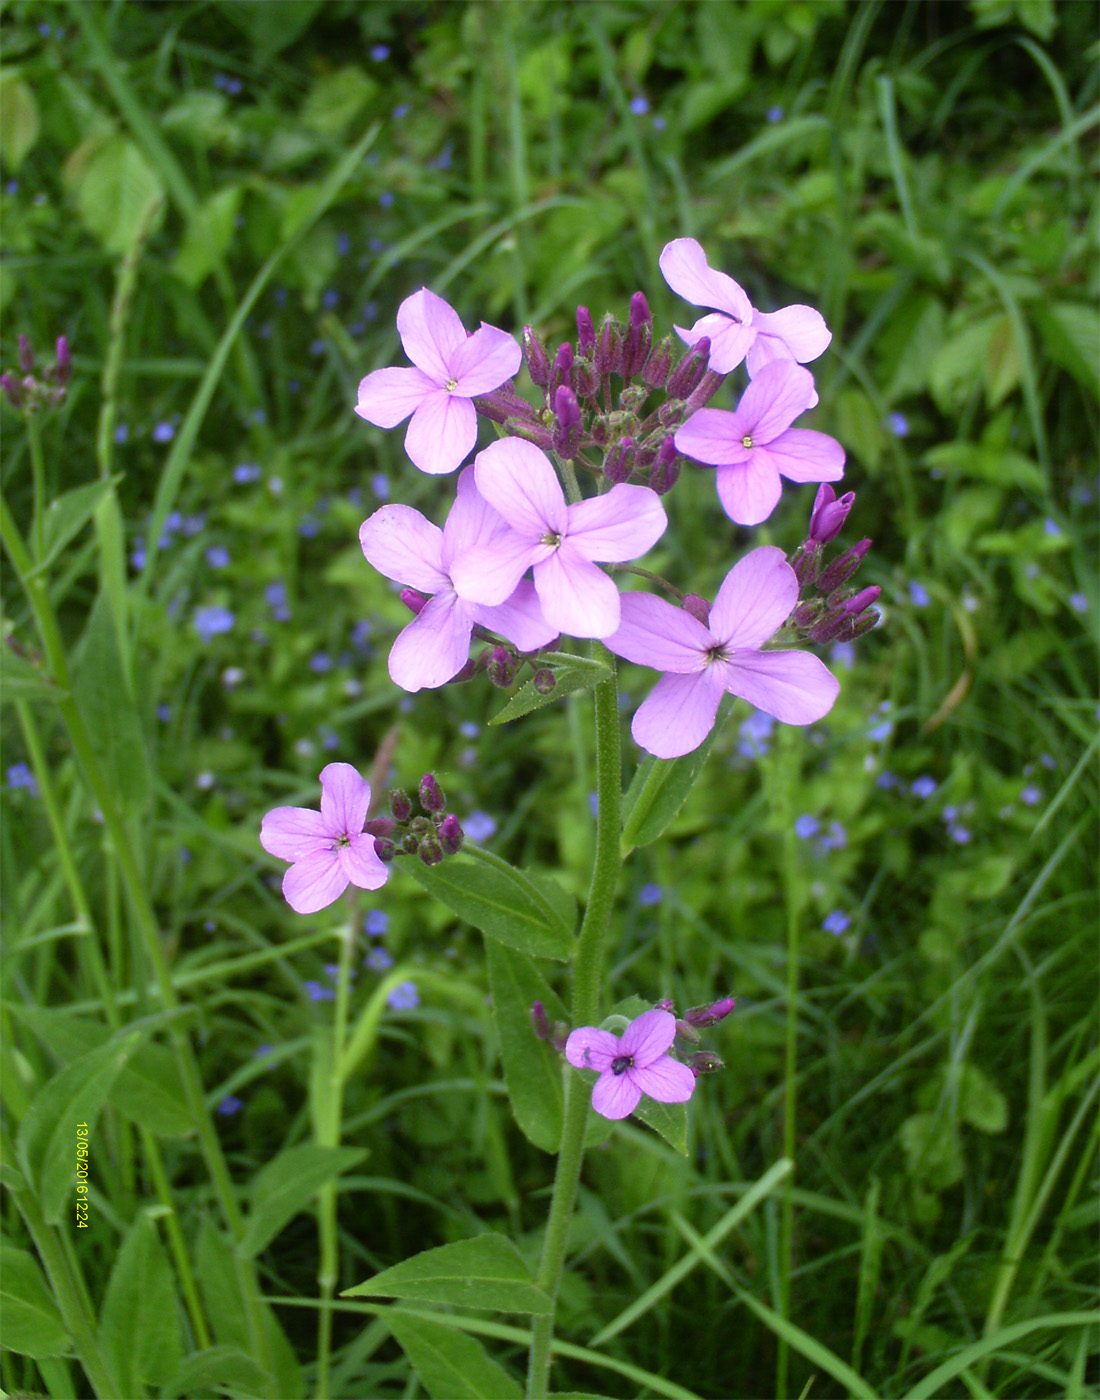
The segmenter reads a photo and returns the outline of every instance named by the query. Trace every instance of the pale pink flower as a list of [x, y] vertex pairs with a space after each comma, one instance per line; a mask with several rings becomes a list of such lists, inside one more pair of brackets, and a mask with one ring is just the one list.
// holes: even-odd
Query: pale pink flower
[[701, 245], [695, 239], [681, 238], [666, 244], [658, 263], [669, 287], [694, 305], [714, 307], [716, 311], [700, 319], [688, 330], [676, 327], [677, 333], [689, 346], [706, 336], [711, 342], [709, 368], [724, 375], [745, 360], [751, 378], [765, 365], [778, 358], [806, 363], [820, 356], [833, 338], [820, 313], [811, 307], [795, 304], [769, 314], [754, 309], [742, 288], [730, 276], [710, 268]]
[[606, 647], [628, 660], [666, 672], [633, 717], [632, 734], [638, 744], [658, 758], [672, 759], [697, 749], [712, 729], [723, 693], [732, 693], [786, 724], [803, 725], [819, 720], [831, 709], [840, 687], [819, 658], [801, 651], [766, 651], [761, 649], [790, 615], [800, 596], [797, 577], [778, 547], [757, 547], [735, 565], [722, 584], [706, 624], [688, 612], [648, 593], [626, 593], [621, 598], [622, 618], [619, 629], [605, 640]]
[[595, 1027], [579, 1027], [569, 1035], [565, 1049], [567, 1060], [575, 1067], [596, 1070], [600, 1076], [593, 1089], [592, 1106], [597, 1113], [609, 1119], [625, 1119], [637, 1106], [643, 1093], [660, 1102], [681, 1103], [691, 1098], [697, 1080], [689, 1067], [667, 1054], [676, 1034], [676, 1018], [662, 1008], [641, 1014], [627, 1026], [621, 1037]]
[[375, 855], [374, 837], [363, 831], [372, 790], [354, 767], [345, 763], [330, 763], [320, 773], [322, 789], [320, 812], [296, 807], [279, 807], [266, 814], [261, 825], [260, 843], [269, 854], [292, 863], [284, 876], [282, 890], [287, 901], [297, 913], [310, 914], [325, 908], [342, 895], [349, 883], [369, 891], [381, 887], [388, 878], [390, 868]]
[[776, 360], [764, 366], [749, 385], [734, 412], [704, 408], [697, 410], [674, 434], [676, 450], [697, 461], [718, 467], [715, 484], [722, 504], [729, 517], [741, 525], [758, 525], [771, 514], [782, 492], [781, 476], [796, 482], [836, 481], [842, 477], [846, 455], [838, 441], [817, 431], [791, 428], [791, 423], [815, 401], [812, 374], [789, 360]]
[[625, 562], [643, 555], [662, 536], [668, 521], [657, 494], [648, 488], [620, 483], [604, 494], [567, 505], [558, 477], [547, 458], [533, 444], [517, 438], [502, 438], [477, 455], [475, 461], [476, 487], [511, 528], [491, 544], [475, 547], [456, 559], [450, 572], [460, 595], [487, 604], [498, 604], [510, 596], [527, 568], [533, 566], [534, 584], [546, 621], [555, 629], [575, 637], [605, 637], [619, 625], [619, 594], [616, 585], [593, 561]]
[[405, 439], [406, 452], [417, 467], [428, 474], [444, 474], [454, 471], [477, 444], [477, 414], [471, 399], [494, 391], [517, 372], [523, 355], [517, 342], [505, 332], [485, 324], [468, 336], [456, 312], [443, 299], [424, 288], [402, 302], [396, 318], [403, 347], [415, 368], [384, 368], [367, 375], [360, 383], [356, 413], [377, 426], [391, 428], [412, 415]]
[[487, 504], [476, 488], [473, 467], [468, 467], [459, 476], [456, 500], [441, 531], [411, 506], [385, 505], [362, 524], [359, 535], [363, 552], [374, 568], [389, 578], [433, 596], [396, 639], [389, 658], [389, 673], [396, 684], [411, 692], [441, 686], [454, 677], [467, 662], [473, 624], [479, 624], [512, 642], [522, 651], [533, 651], [553, 640], [557, 630], [544, 620], [532, 583], [520, 579], [511, 595], [497, 606], [485, 606], [460, 595], [451, 579], [452, 562], [462, 553], [480, 545], [490, 548], [509, 529], [501, 517]]

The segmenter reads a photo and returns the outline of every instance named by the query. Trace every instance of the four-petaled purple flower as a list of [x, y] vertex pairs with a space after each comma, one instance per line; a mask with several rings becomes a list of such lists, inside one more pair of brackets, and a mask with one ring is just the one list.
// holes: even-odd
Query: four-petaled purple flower
[[322, 789], [320, 812], [296, 807], [279, 807], [266, 814], [261, 825], [260, 843], [269, 854], [292, 863], [284, 875], [282, 889], [287, 902], [299, 914], [315, 913], [333, 903], [350, 884], [369, 890], [380, 888], [388, 878], [389, 867], [376, 856], [373, 836], [363, 831], [372, 790], [354, 767], [345, 763], [330, 763], [320, 773]]
[[636, 713], [632, 725], [633, 738], [650, 753], [663, 760], [680, 756], [699, 747], [713, 726], [721, 697], [727, 690], [784, 723], [802, 725], [818, 720], [831, 709], [840, 687], [818, 657], [800, 651], [764, 651], [763, 647], [791, 613], [799, 597], [798, 579], [779, 548], [767, 546], [754, 549], [731, 570], [718, 591], [707, 626], [689, 613], [650, 594], [623, 594], [620, 629], [605, 639], [605, 646], [628, 660], [666, 672]]
[[425, 473], [443, 474], [455, 471], [477, 443], [477, 414], [471, 399], [497, 389], [519, 369], [522, 356], [518, 343], [506, 332], [485, 324], [468, 336], [456, 312], [443, 299], [424, 288], [401, 303], [396, 319], [404, 350], [416, 368], [384, 368], [367, 375], [360, 383], [356, 413], [377, 426], [390, 429], [412, 415], [405, 439], [406, 450], [413, 463]]
[[567, 505], [557, 474], [544, 454], [532, 444], [518, 438], [501, 438], [475, 458], [476, 483], [481, 494], [510, 527], [491, 544], [475, 546], [456, 560], [451, 570], [455, 587], [463, 596], [487, 605], [500, 604], [512, 594], [527, 568], [533, 565], [534, 585], [546, 620], [555, 630], [577, 637], [607, 637], [619, 626], [619, 593], [614, 583], [594, 561], [626, 562], [646, 553], [663, 534], [668, 520], [658, 495], [647, 487], [619, 484], [604, 494]]
[[452, 567], [460, 554], [480, 546], [494, 552], [498, 541], [510, 531], [502, 518], [489, 507], [476, 488], [473, 468], [466, 468], [459, 477], [457, 496], [442, 531], [409, 506], [388, 504], [374, 513], [360, 528], [360, 544], [369, 563], [386, 577], [433, 595], [396, 639], [389, 658], [389, 672], [395, 683], [410, 692], [441, 686], [454, 677], [467, 662], [472, 628], [476, 622], [512, 642], [522, 651], [532, 651], [550, 642], [558, 633], [542, 616], [533, 584], [519, 579], [510, 595], [492, 607], [473, 602], [452, 583]]
[[781, 475], [795, 482], [837, 481], [843, 474], [845, 452], [836, 440], [817, 431], [791, 428], [791, 423], [815, 401], [812, 374], [789, 360], [776, 360], [764, 366], [748, 386], [735, 412], [705, 408], [697, 410], [675, 434], [675, 447], [686, 456], [717, 467], [716, 482], [719, 498], [727, 514], [738, 524], [755, 526], [769, 517], [781, 496]]
[[627, 1026], [621, 1037], [595, 1027], [580, 1027], [571, 1033], [565, 1047], [566, 1059], [575, 1067], [596, 1070], [600, 1076], [593, 1090], [592, 1105], [596, 1112], [609, 1119], [623, 1119], [635, 1110], [643, 1093], [660, 1102], [679, 1103], [691, 1099], [696, 1080], [690, 1069], [667, 1053], [676, 1035], [676, 1019], [669, 1011], [654, 1009], [639, 1016]]
[[728, 275], [712, 269], [700, 244], [695, 239], [681, 238], [666, 244], [658, 263], [669, 287], [692, 304], [717, 308], [714, 312], [698, 320], [688, 331], [676, 326], [677, 334], [690, 346], [706, 336], [711, 342], [709, 368], [724, 375], [745, 361], [751, 379], [767, 364], [778, 359], [805, 363], [820, 357], [833, 338], [819, 312], [805, 305], [792, 305], [770, 314], [753, 309], [743, 289]]

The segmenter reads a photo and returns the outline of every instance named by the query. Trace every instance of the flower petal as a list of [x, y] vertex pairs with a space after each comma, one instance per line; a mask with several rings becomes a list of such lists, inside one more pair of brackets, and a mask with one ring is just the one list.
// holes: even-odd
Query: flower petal
[[625, 1118], [636, 1108], [641, 1096], [641, 1091], [626, 1071], [618, 1076], [609, 1071], [601, 1075], [593, 1089], [592, 1106], [595, 1111], [605, 1118], [616, 1120]]
[[440, 389], [425, 397], [412, 416], [405, 438], [405, 449], [413, 463], [421, 470], [430, 474], [445, 474], [454, 471], [477, 445], [477, 415], [472, 403]]
[[728, 516], [738, 524], [755, 526], [769, 517], [779, 500], [782, 492], [781, 478], [764, 450], [758, 449], [753, 451], [745, 462], [736, 465], [720, 466], [716, 473], [716, 487], [722, 505]]
[[461, 320], [448, 303], [424, 287], [401, 303], [396, 320], [403, 347], [410, 360], [439, 386], [443, 387], [452, 376], [448, 368], [451, 358], [467, 338]]
[[522, 353], [519, 345], [511, 335], [483, 322], [480, 328], [464, 341], [451, 356], [448, 362], [450, 377], [456, 381], [455, 394], [468, 398], [492, 392], [517, 372], [522, 361]]
[[396, 685], [413, 694], [423, 688], [437, 688], [453, 678], [468, 660], [472, 623], [470, 613], [450, 587], [435, 595], [397, 637], [391, 650], [388, 663], [389, 674]]
[[264, 850], [281, 860], [298, 861], [322, 848], [328, 849], [333, 838], [319, 811], [288, 806], [274, 809], [264, 816], [259, 839]]
[[698, 410], [674, 434], [675, 447], [685, 455], [697, 461], [713, 465], [737, 464], [746, 460], [753, 449], [743, 446], [739, 415], [726, 410], [702, 408]]
[[474, 547], [489, 544], [495, 537], [509, 528], [504, 520], [485, 500], [476, 487], [475, 468], [471, 465], [463, 469], [459, 476], [456, 499], [444, 524], [440, 566], [449, 573], [449, 566], [458, 555]]
[[337, 900], [347, 887], [348, 878], [343, 872], [335, 851], [330, 850], [311, 854], [290, 866], [283, 878], [282, 891], [287, 902], [298, 914], [309, 914], [317, 912]]
[[477, 546], [459, 555], [450, 566], [452, 584], [461, 598], [467, 602], [493, 606], [505, 603], [515, 591], [525, 571], [536, 558], [545, 554], [545, 547], [509, 529], [495, 538], [492, 544]]
[[830, 344], [832, 335], [819, 311], [809, 306], [794, 304], [772, 313], [763, 313], [754, 309], [753, 322], [759, 339], [749, 356], [749, 374], [755, 376], [759, 367], [753, 367], [752, 356], [760, 351], [769, 359], [776, 357], [773, 346], [777, 343], [783, 347], [780, 353], [803, 364], [818, 358]]
[[652, 1099], [666, 1103], [683, 1103], [691, 1098], [697, 1082], [695, 1076], [687, 1065], [666, 1055], [644, 1068], [635, 1068], [627, 1072], [638, 1087]]
[[659, 258], [660, 269], [669, 287], [692, 304], [711, 307], [725, 312], [743, 324], [752, 321], [752, 306], [743, 289], [728, 275], [710, 268], [701, 245], [695, 239], [681, 238], [667, 243]]
[[609, 1070], [612, 1062], [621, 1052], [619, 1038], [608, 1031], [593, 1027], [582, 1027], [573, 1031], [567, 1039], [565, 1053], [568, 1062], [577, 1068], [588, 1068], [601, 1072]]
[[674, 327], [681, 338], [689, 345], [693, 346], [704, 336], [710, 338], [711, 346], [707, 367], [717, 373], [726, 374], [742, 363], [755, 341], [756, 332], [752, 325], [745, 325], [721, 313], [711, 313], [696, 321], [690, 330]]
[[667, 516], [658, 495], [649, 488], [619, 483], [605, 494], [583, 500], [568, 507], [568, 539], [572, 548], [590, 560], [622, 562], [638, 558], [649, 550], [661, 536], [667, 526]]
[[503, 637], [525, 652], [534, 651], [550, 642], [558, 635], [557, 630], [545, 620], [534, 585], [528, 580], [521, 579], [514, 592], [504, 603], [494, 606], [468, 604], [474, 621]]
[[557, 475], [548, 459], [534, 444], [515, 438], [501, 438], [477, 455], [475, 466], [477, 488], [486, 500], [517, 532], [531, 540], [536, 540], [548, 533], [564, 534], [567, 530], [568, 515], [564, 496]]
[[375, 852], [373, 836], [363, 833], [353, 838], [349, 846], [338, 848], [337, 853], [342, 874], [353, 884], [359, 888], [371, 890], [379, 888], [386, 883], [390, 872], [389, 866], [382, 862]]
[[620, 622], [619, 592], [614, 582], [593, 563], [571, 549], [571, 542], [567, 540], [545, 560], [534, 564], [534, 583], [546, 622], [561, 632], [574, 637], [606, 637], [615, 632]]
[[636, 742], [648, 752], [661, 759], [676, 758], [694, 750], [702, 743], [713, 727], [723, 691], [724, 669], [713, 665], [702, 672], [691, 675], [665, 674], [635, 714], [632, 724], [632, 734]]
[[809, 408], [815, 397], [814, 381], [811, 373], [787, 358], [764, 365], [750, 383], [740, 401], [737, 410], [739, 436], [742, 431], [751, 436], [756, 446], [764, 446], [783, 433], [798, 416]]
[[386, 429], [393, 427], [413, 413], [426, 396], [437, 389], [436, 384], [418, 368], [383, 368], [368, 375], [360, 382], [355, 412], [370, 423]]
[[672, 1044], [676, 1033], [676, 1018], [666, 1010], [655, 1008], [636, 1017], [625, 1030], [622, 1037], [620, 1054], [630, 1056], [634, 1061], [634, 1068], [643, 1067], [663, 1056]]
[[403, 505], [385, 505], [372, 514], [360, 527], [359, 538], [363, 553], [372, 567], [389, 579], [433, 594], [449, 586], [449, 579], [442, 565], [444, 533], [413, 508]]
[[620, 627], [603, 641], [610, 650], [630, 661], [662, 671], [686, 674], [701, 671], [705, 665], [705, 653], [716, 639], [704, 624], [687, 612], [654, 595], [638, 592], [620, 594]]
[[320, 780], [322, 786], [321, 813], [333, 836], [342, 835], [352, 836], [361, 832], [365, 823], [371, 795], [370, 785], [351, 764], [339, 762], [329, 764], [321, 771]]
[[819, 658], [808, 653], [796, 651], [749, 652], [737, 655], [719, 669], [724, 673], [726, 689], [785, 724], [802, 725], [814, 722], [830, 711], [839, 691], [839, 684]]
[[741, 649], [757, 649], [769, 640], [790, 615], [800, 597], [798, 580], [781, 549], [765, 545], [751, 551], [730, 570], [719, 590], [710, 614], [710, 630], [723, 646]]
[[846, 454], [840, 443], [828, 435], [809, 429], [789, 429], [778, 437], [769, 442], [765, 450], [779, 472], [790, 480], [798, 482], [818, 482], [839, 480], [843, 475]]

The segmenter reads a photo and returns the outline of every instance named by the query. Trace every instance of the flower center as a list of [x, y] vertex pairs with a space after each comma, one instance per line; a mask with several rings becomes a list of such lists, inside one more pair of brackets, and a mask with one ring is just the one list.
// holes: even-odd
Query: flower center
[[446, 381], [444, 387], [448, 393], [453, 393], [457, 387], [457, 380], [452, 378]]
[[747, 450], [751, 450], [754, 445], [752, 436], [747, 434], [742, 437], [742, 446]]
[[612, 1062], [611, 1069], [613, 1074], [619, 1076], [634, 1065], [634, 1056], [624, 1055], [616, 1057]]
[[719, 662], [725, 662], [731, 659], [725, 647], [721, 644], [715, 644], [704, 653], [705, 664], [709, 665]]
[[559, 547], [562, 540], [561, 534], [549, 531], [541, 537], [539, 542], [543, 545], [553, 548]]
[[341, 833], [335, 840], [333, 849], [337, 849], [350, 847], [351, 843], [351, 836], [347, 833]]

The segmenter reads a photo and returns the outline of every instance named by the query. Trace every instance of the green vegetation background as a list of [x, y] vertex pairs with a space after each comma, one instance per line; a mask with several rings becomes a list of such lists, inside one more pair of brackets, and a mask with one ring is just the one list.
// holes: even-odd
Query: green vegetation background
[[[492, 817], [490, 848], [584, 893], [593, 829], [584, 698], [487, 730], [500, 699], [482, 681], [405, 699], [384, 664], [403, 606], [360, 557], [357, 525], [387, 497], [435, 513], [440, 487], [351, 411], [360, 376], [401, 359], [392, 317], [402, 298], [427, 283], [465, 318], [566, 339], [576, 303], [619, 314], [640, 287], [663, 325], [683, 313], [656, 271], [662, 243], [689, 234], [765, 308], [810, 301], [834, 329], [813, 423], [844, 442], [857, 501], [849, 536], [875, 539], [860, 581], [883, 586], [884, 625], [835, 663], [844, 688], [834, 714], [805, 737], [759, 737], [737, 710], [668, 838], [635, 854], [622, 895], [612, 993], [695, 1003], [732, 990], [740, 1008], [711, 1038], [728, 1069], [699, 1085], [686, 1161], [641, 1126], [626, 1125], [587, 1162], [559, 1331], [580, 1346], [629, 1306], [781, 1155], [787, 898], [801, 911], [802, 939], [793, 1323], [883, 1396], [900, 1396], [963, 1348], [1008, 1327], [996, 1349], [929, 1394], [1095, 1395], [1096, 1331], [1056, 1320], [1096, 1305], [1096, 473], [1097, 384], [1096, 11], [1082, 0], [521, 4], [241, 3], [6, 5], [0, 124], [4, 369], [25, 332], [43, 360], [63, 332], [75, 355], [68, 401], [39, 420], [48, 484], [56, 507], [48, 579], [87, 722], [127, 821], [239, 1192], [281, 1149], [310, 1140], [306, 1093], [335, 921], [291, 915], [255, 836], [265, 809], [315, 799], [317, 771], [330, 758], [370, 767], [384, 742], [403, 786], [433, 768], [457, 812]], [[387, 1011], [378, 1050], [349, 1091], [343, 1141], [371, 1154], [341, 1185], [343, 1287], [432, 1244], [499, 1228], [535, 1258], [552, 1163], [517, 1132], [504, 1097], [480, 939], [399, 872], [369, 905], [388, 914], [387, 953], [428, 973], [416, 1008]], [[3, 714], [3, 1109], [11, 1138], [58, 1071], [107, 1037], [106, 997], [124, 1022], [158, 1012], [114, 848], [55, 717], [24, 595], [6, 572], [4, 626], [18, 644]], [[91, 1230], [58, 1227], [137, 1393], [218, 1394], [201, 1372], [172, 1383], [191, 1349], [142, 1133], [159, 1134], [176, 1218], [219, 1344], [243, 1338], [201, 1158], [168, 1109], [116, 1091], [94, 1130]], [[776, 1324], [778, 1277], [779, 1208], [772, 1197], [602, 1352], [708, 1397], [775, 1394]], [[11, 1278], [39, 1311], [3, 1356], [3, 1388], [85, 1394], [10, 1195], [3, 1210]], [[652, 567], [709, 594], [750, 538], [729, 524], [704, 473], [684, 478]], [[383, 1327], [347, 1312], [336, 1319], [337, 1394], [410, 1396], [410, 1367]], [[316, 1241], [308, 1211], [266, 1246], [258, 1262], [267, 1293], [315, 1298]], [[20, 415], [4, 407], [3, 489], [24, 535], [33, 509], [30, 443]], [[315, 1324], [308, 1308], [282, 1308], [284, 1386], [310, 1385]], [[849, 1393], [840, 1373], [796, 1345], [790, 1387], [824, 1397]], [[638, 1381], [573, 1360], [560, 1363], [556, 1386], [637, 1395]], [[795, 489], [751, 542], [799, 543], [812, 498]], [[316, 220], [328, 177], [375, 123], [376, 135]], [[35, 764], [35, 734], [64, 839], [19, 764]], [[231, 345], [221, 338], [267, 259], [275, 260]], [[489, 1348], [519, 1375], [523, 1349], [506, 1337]], [[197, 609], [231, 613], [227, 631], [202, 634]], [[103, 947], [108, 990], [97, 983], [88, 940]], [[357, 1007], [381, 974], [358, 966]], [[126, 1294], [138, 1260], [150, 1285]], [[648, 679], [625, 669], [635, 701]], [[71, 869], [88, 902], [73, 908]]]

